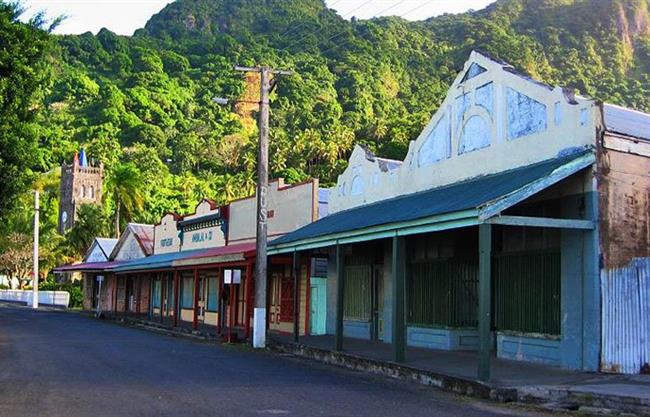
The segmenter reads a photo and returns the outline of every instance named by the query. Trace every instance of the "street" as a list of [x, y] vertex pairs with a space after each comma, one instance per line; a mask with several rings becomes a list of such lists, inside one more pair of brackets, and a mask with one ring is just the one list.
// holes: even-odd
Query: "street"
[[0, 305], [0, 417], [34, 416], [255, 416], [274, 415], [307, 416], [498, 416], [508, 415], [543, 416], [538, 412], [459, 397], [430, 388], [385, 379], [264, 352], [254, 352], [243, 346], [228, 346], [164, 336], [93, 319], [73, 313], [40, 311], [36, 312], [24, 307]]

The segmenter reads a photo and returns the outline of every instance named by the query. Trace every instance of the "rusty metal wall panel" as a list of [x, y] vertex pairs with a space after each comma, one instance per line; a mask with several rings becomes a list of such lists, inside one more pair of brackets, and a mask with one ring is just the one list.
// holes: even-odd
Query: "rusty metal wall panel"
[[605, 372], [632, 374], [650, 372], [650, 258], [634, 259], [628, 266], [601, 270], [602, 306], [602, 347], [601, 370]]

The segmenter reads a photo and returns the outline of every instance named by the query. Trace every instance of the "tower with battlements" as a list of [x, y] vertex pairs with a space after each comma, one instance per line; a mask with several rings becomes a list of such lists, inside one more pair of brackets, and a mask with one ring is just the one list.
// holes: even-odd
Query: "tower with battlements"
[[100, 204], [101, 202], [104, 168], [101, 163], [96, 166], [89, 164], [84, 150], [81, 150], [80, 154], [75, 154], [74, 158], [71, 164], [63, 162], [61, 166], [60, 197], [58, 227], [59, 233], [64, 234], [64, 232], [73, 226], [77, 216], [77, 211], [82, 204]]

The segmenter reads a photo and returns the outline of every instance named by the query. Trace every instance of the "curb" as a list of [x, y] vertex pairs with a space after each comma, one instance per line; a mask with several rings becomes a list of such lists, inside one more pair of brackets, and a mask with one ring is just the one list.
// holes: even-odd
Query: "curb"
[[299, 344], [280, 342], [270, 340], [268, 344], [269, 350], [284, 354], [292, 354], [296, 356], [343, 368], [380, 375], [408, 382], [435, 387], [458, 394], [505, 403], [512, 402], [537, 406], [558, 411], [580, 411], [591, 415], [598, 409], [598, 414], [650, 416], [650, 401], [642, 398], [597, 393], [579, 390], [564, 386], [502, 387], [467, 378], [458, 377], [415, 368], [403, 364], [367, 358], [348, 353], [331, 351]]
[[291, 354], [301, 357], [348, 369], [386, 376], [404, 381], [436, 387], [448, 391], [463, 395], [502, 402], [512, 402], [517, 401], [517, 390], [513, 388], [506, 388], [498, 387], [475, 380], [436, 373], [411, 367], [406, 365], [361, 357], [349, 353], [337, 352], [306, 346], [307, 345], [269, 341], [268, 346], [270, 350], [280, 353]]
[[522, 387], [518, 388], [518, 397], [520, 402], [539, 405], [548, 404], [560, 404], [560, 407], [568, 410], [594, 409], [601, 410], [601, 414], [608, 410], [611, 414], [625, 413], [629, 413], [640, 416], [650, 416], [650, 400], [642, 398], [630, 396], [624, 396], [613, 394], [604, 394], [562, 386], [551, 386], [545, 387]]

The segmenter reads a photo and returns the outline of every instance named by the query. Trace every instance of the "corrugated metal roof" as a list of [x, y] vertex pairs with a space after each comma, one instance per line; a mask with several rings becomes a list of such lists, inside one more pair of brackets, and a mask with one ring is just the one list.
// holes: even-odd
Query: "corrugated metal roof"
[[100, 238], [98, 237], [95, 239], [98, 245], [107, 257], [109, 257], [112, 252], [118, 241], [118, 239], [116, 238]]
[[154, 229], [153, 225], [140, 224], [134, 223], [130, 223], [129, 226], [132, 230], [136, 236], [140, 243], [142, 248], [146, 255], [150, 255], [153, 254], [154, 243], [153, 238], [154, 233]]
[[255, 252], [255, 242], [251, 243], [237, 244], [214, 248], [192, 250], [155, 255], [126, 262], [111, 270], [114, 272], [119, 273], [137, 271], [153, 270], [170, 269], [178, 265], [182, 265], [184, 261], [191, 261], [192, 265], [200, 265], [203, 258], [209, 263], [212, 263], [213, 259], [221, 256], [239, 254], [243, 257], [248, 256]]
[[335, 213], [316, 221], [271, 242], [271, 247], [278, 245], [340, 233], [348, 232], [377, 226], [416, 220], [428, 217], [477, 208], [486, 203], [511, 193], [534, 181], [547, 176], [558, 168], [591, 152], [582, 150], [571, 154], [525, 167], [515, 169], [496, 174], [478, 177], [458, 183], [438, 188], [381, 201]]
[[54, 272], [79, 272], [102, 271], [109, 270], [114, 267], [119, 266], [125, 262], [113, 261], [107, 262], [100, 262], [82, 263], [65, 265], [54, 268]]
[[606, 129], [612, 132], [647, 140], [650, 140], [650, 114], [644, 113], [630, 109], [608, 104], [604, 104], [603, 108], [604, 114], [604, 121]]
[[171, 268], [174, 261], [184, 258], [188, 258], [201, 252], [205, 252], [207, 249], [199, 249], [188, 251], [176, 252], [154, 255], [125, 262], [121, 265], [113, 269], [114, 272], [120, 272], [163, 269]]

